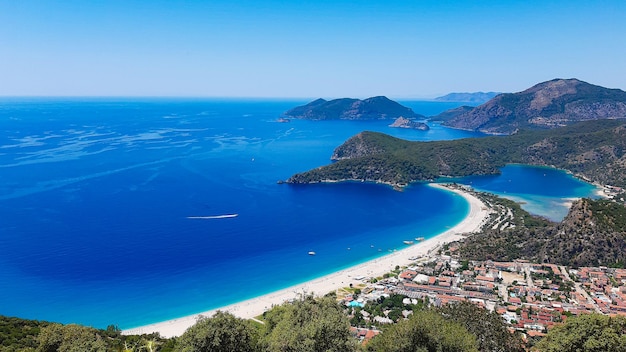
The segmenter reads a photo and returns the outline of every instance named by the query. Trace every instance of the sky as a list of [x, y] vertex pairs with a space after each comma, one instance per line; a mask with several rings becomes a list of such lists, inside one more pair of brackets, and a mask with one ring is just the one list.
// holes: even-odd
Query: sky
[[66, 0], [0, 0], [0, 96], [165, 96], [291, 98], [362, 98], [379, 95], [395, 98], [431, 98], [451, 92], [499, 91], [516, 92], [552, 78], [576, 78], [605, 87], [626, 89], [626, 0], [555, 0], [491, 1], [399, 0], [371, 1], [361, 0], [283, 1], [207, 0], [202, 1]]

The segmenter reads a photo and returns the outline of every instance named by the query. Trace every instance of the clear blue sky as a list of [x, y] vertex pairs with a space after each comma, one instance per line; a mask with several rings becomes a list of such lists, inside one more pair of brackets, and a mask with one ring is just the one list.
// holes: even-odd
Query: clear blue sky
[[499, 1], [388, 0], [384, 1], [278, 1], [208, 0], [202, 1], [64, 0], [0, 0], [0, 96], [33, 95], [46, 96], [182, 96], [245, 97], [364, 97], [382, 95], [398, 98], [428, 98], [454, 91], [519, 91], [551, 78], [577, 78], [606, 87], [626, 89], [626, 1], [533, 0]]

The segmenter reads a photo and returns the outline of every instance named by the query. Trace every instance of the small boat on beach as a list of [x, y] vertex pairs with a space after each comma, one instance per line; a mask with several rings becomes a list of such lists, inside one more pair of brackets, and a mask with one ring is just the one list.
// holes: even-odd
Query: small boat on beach
[[414, 239], [419, 242], [426, 240], [425, 239], [424, 237], [423, 237], [418, 237]]

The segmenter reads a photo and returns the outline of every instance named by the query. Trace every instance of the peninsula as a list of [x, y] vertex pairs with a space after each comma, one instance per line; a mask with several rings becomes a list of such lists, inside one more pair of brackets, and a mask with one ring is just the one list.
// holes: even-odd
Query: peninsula
[[294, 175], [288, 179], [288, 183], [311, 183], [352, 180], [386, 183], [395, 186], [404, 186], [412, 182], [434, 180], [441, 177], [460, 177], [474, 175], [499, 174], [499, 169], [509, 163], [549, 166], [567, 170], [583, 178], [602, 184], [625, 187], [626, 181], [623, 176], [626, 172], [626, 120], [596, 120], [583, 122], [558, 129], [546, 130], [522, 130], [511, 136], [495, 136], [447, 141], [415, 142], [403, 140], [377, 132], [362, 132], [350, 138], [335, 150], [332, 156], [335, 163]]

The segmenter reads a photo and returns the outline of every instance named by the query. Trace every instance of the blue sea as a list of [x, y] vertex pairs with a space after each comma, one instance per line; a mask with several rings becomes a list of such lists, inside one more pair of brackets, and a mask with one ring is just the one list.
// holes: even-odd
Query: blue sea
[[[276, 122], [282, 112], [307, 101], [285, 100], [88, 98], [1, 98], [0, 103], [0, 297], [0, 315], [105, 327], [111, 324], [129, 328], [201, 312], [274, 291], [378, 257], [405, 246], [402, 240], [433, 236], [460, 222], [467, 215], [468, 205], [460, 196], [416, 183], [400, 193], [385, 185], [358, 183], [302, 185], [277, 184], [293, 174], [329, 163], [333, 149], [351, 136], [364, 130], [380, 131], [411, 140], [447, 140], [482, 135], [432, 124], [429, 131], [392, 129], [383, 121], [306, 121]], [[463, 180], [477, 188], [510, 195], [531, 205], [535, 213], [555, 217], [548, 211], [568, 198], [591, 195], [593, 187], [557, 170], [514, 165], [505, 167], [502, 175]], [[418, 114], [433, 115], [461, 104], [450, 103], [406, 101]]]

